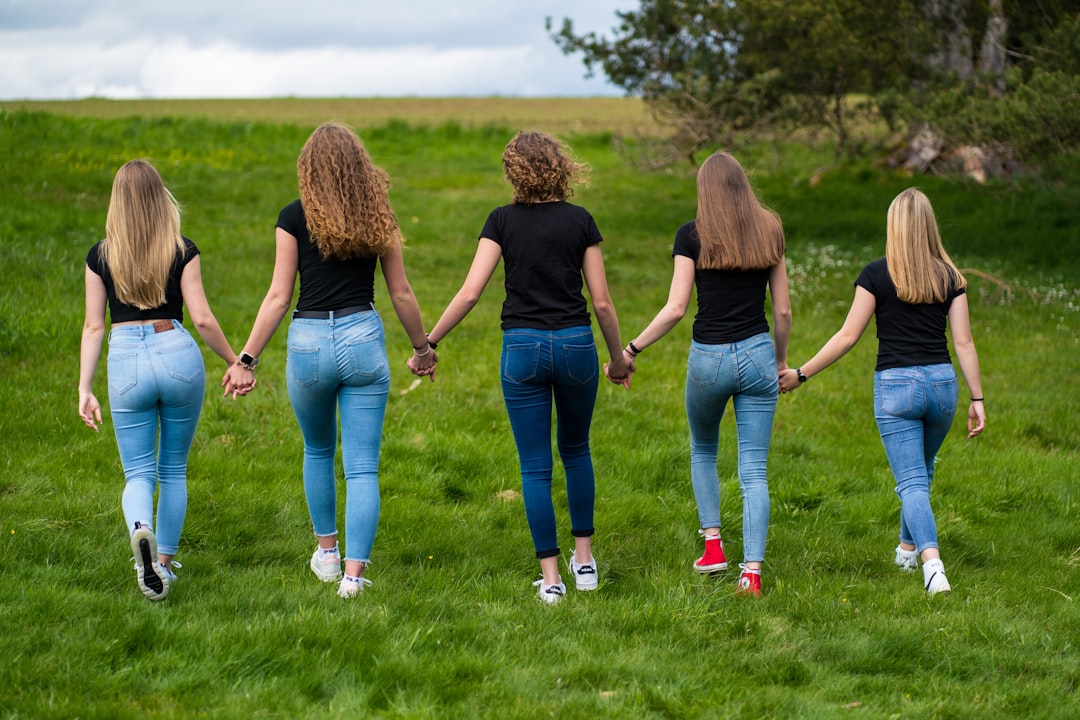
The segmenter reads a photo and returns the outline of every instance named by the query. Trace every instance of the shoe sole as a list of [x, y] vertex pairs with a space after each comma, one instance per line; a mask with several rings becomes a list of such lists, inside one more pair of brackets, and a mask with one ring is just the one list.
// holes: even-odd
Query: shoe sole
[[716, 564], [703, 566], [696, 563], [694, 565], [694, 569], [701, 574], [709, 574], [721, 571], [727, 570], [728, 566], [727, 562]]
[[132, 546], [137, 562], [137, 579], [140, 589], [146, 597], [153, 601], [162, 600], [168, 595], [169, 583], [167, 576], [159, 571], [156, 559], [156, 539], [152, 532], [144, 527], [136, 528], [132, 536]]

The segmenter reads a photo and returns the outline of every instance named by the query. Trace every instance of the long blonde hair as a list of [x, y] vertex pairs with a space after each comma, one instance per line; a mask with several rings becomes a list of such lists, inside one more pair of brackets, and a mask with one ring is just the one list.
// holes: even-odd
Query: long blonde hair
[[345, 260], [362, 257], [381, 256], [401, 242], [400, 230], [388, 197], [389, 181], [387, 173], [373, 164], [361, 140], [349, 127], [336, 123], [326, 123], [317, 128], [307, 140], [297, 161], [297, 169], [301, 201], [310, 235], [323, 257]]
[[900, 300], [914, 304], [944, 302], [949, 296], [951, 288], [966, 288], [966, 281], [943, 248], [932, 205], [924, 193], [915, 188], [908, 188], [895, 197], [890, 205], [887, 217], [886, 259], [888, 270]]
[[736, 159], [727, 153], [715, 153], [705, 160], [697, 174], [697, 202], [696, 229], [701, 245], [697, 267], [704, 269], [745, 270], [771, 268], [782, 260], [785, 252], [785, 243], [782, 223], [778, 214], [762, 205], [755, 194], [743, 169]]
[[127, 163], [118, 170], [114, 178], [106, 223], [106, 237], [101, 243], [100, 250], [113, 283], [116, 295], [121, 302], [144, 311], [165, 305], [169, 274], [178, 254], [183, 255], [184, 245], [180, 231], [180, 208], [153, 165], [144, 160], [135, 160]]
[[545, 133], [533, 131], [521, 131], [505, 146], [502, 158], [505, 176], [513, 188], [512, 204], [530, 205], [541, 202], [564, 201], [573, 195], [572, 182], [586, 183], [588, 167], [574, 160], [571, 156], [569, 148], [557, 139]]

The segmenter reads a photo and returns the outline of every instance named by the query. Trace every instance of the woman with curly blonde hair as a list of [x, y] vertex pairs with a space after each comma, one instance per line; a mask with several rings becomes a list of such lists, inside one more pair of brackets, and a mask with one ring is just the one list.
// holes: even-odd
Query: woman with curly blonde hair
[[[402, 236], [389, 201], [387, 174], [373, 164], [358, 136], [344, 125], [329, 123], [314, 130], [296, 162], [301, 197], [280, 211], [276, 232], [276, 259], [272, 282], [238, 362], [222, 380], [228, 390], [251, 388], [258, 359], [290, 307], [296, 275], [300, 277], [300, 295], [288, 330], [287, 379], [289, 396], [304, 439], [303, 477], [308, 508], [318, 545], [308, 566], [324, 582], [339, 581], [338, 595], [351, 598], [371, 582], [364, 575], [370, 560], [380, 508], [378, 477], [379, 452], [390, 378], [382, 321], [374, 306], [374, 272], [379, 264], [395, 311], [414, 348], [413, 365], [430, 373], [437, 356], [427, 342], [419, 307], [407, 278], [402, 257]], [[337, 538], [335, 463], [339, 410], [343, 464], [346, 483], [344, 577]]]
[[[198, 345], [182, 324], [185, 306], [201, 338], [229, 365], [237, 360], [208, 304], [203, 287], [199, 248], [181, 233], [179, 206], [152, 164], [137, 159], [122, 166], [115, 175], [106, 222], [106, 237], [88, 252], [85, 269], [85, 319], [82, 337], [79, 388], [79, 413], [85, 424], [96, 432], [102, 420], [100, 404], [91, 389], [104, 338], [106, 309], [110, 317], [108, 364], [109, 405], [125, 480], [122, 507], [130, 535], [138, 587], [152, 601], [164, 600], [177, 578], [173, 567], [187, 510], [187, 463], [205, 396], [205, 366]], [[157, 495], [156, 523], [154, 507], [155, 491]]]
[[566, 202], [572, 193], [570, 182], [583, 180], [583, 169], [554, 137], [538, 132], [521, 132], [504, 148], [503, 161], [505, 176], [514, 189], [512, 202], [491, 212], [480, 234], [479, 244], [466, 280], [428, 336], [434, 348], [474, 307], [500, 260], [504, 262], [506, 299], [503, 305], [502, 390], [519, 456], [525, 509], [542, 575], [535, 585], [543, 602], [558, 603], [565, 593], [558, 566], [559, 554], [552, 490], [551, 420], [553, 403], [557, 417], [557, 441], [566, 476], [568, 504], [575, 549], [567, 564], [578, 590], [595, 590], [599, 583], [592, 545], [595, 485], [589, 442], [590, 427], [598, 388], [598, 358], [586, 300], [582, 294], [583, 276], [611, 359], [610, 373], [628, 383], [633, 366], [622, 354], [616, 311], [608, 292], [598, 229], [587, 209]]

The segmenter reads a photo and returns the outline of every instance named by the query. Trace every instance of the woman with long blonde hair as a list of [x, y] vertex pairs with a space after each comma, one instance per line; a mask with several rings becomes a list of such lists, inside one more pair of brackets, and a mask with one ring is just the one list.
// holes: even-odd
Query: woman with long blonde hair
[[[739, 162], [728, 153], [716, 153], [705, 160], [698, 172], [696, 219], [683, 224], [676, 233], [673, 247], [674, 271], [666, 305], [623, 351], [632, 360], [674, 328], [684, 316], [696, 285], [698, 311], [695, 318], [686, 379], [685, 401], [690, 433], [690, 476], [698, 510], [699, 532], [704, 538], [704, 553], [693, 563], [694, 571], [709, 575], [726, 569], [728, 564], [721, 536], [721, 499], [718, 466], [719, 427], [728, 402], [732, 401], [738, 436], [738, 475], [743, 498], [743, 564], [736, 591], [753, 596], [761, 595], [761, 567], [764, 559], [770, 509], [767, 479], [767, 461], [778, 390], [777, 371], [785, 366], [791, 319], [782, 224], [778, 215], [761, 204]], [[773, 336], [764, 310], [767, 291], [772, 300]]]
[[931, 595], [951, 591], [939, 550], [936, 523], [930, 503], [930, 487], [934, 474], [935, 458], [952, 425], [958, 402], [958, 379], [950, 356], [946, 334], [947, 328], [971, 397], [968, 409], [968, 438], [976, 437], [985, 429], [986, 419], [978, 358], [970, 327], [965, 280], [944, 249], [931, 203], [921, 191], [909, 187], [892, 201], [887, 214], [886, 257], [867, 264], [856, 280], [855, 297], [842, 328], [805, 365], [781, 374], [782, 391], [791, 391], [839, 359], [857, 343], [872, 316], [876, 318], [879, 344], [874, 379], [874, 410], [879, 432], [894, 477], [901, 504], [899, 543], [895, 550], [895, 564], [905, 571], [915, 571], [921, 559], [926, 591]]
[[[202, 283], [199, 249], [180, 233], [180, 209], [155, 168], [145, 160], [128, 161], [115, 175], [106, 224], [106, 237], [88, 251], [85, 274], [85, 321], [82, 335], [78, 412], [87, 426], [96, 431], [102, 421], [101, 406], [91, 389], [105, 332], [106, 307], [111, 319], [108, 358], [109, 405], [126, 482], [122, 500], [140, 589], [151, 600], [164, 600], [176, 578], [173, 559], [177, 551], [187, 507], [186, 473], [188, 457], [204, 399], [205, 369], [200, 349], [182, 324], [185, 305], [202, 339], [230, 366], [236, 359], [207, 302]], [[154, 490], [158, 493], [156, 523], [154, 509]]]
[[[382, 431], [390, 379], [383, 324], [374, 306], [374, 272], [380, 265], [394, 310], [413, 346], [415, 364], [423, 371], [433, 368], [437, 356], [426, 340], [419, 307], [405, 272], [402, 251], [403, 239], [388, 198], [387, 174], [373, 164], [361, 140], [349, 127], [329, 122], [313, 131], [296, 162], [300, 196], [280, 211], [276, 229], [276, 257], [272, 281], [239, 360], [222, 379], [227, 391], [252, 385], [256, 363], [291, 305], [295, 281], [299, 274], [301, 292], [289, 326], [286, 374], [289, 397], [304, 439], [303, 478], [309, 512], [318, 545], [308, 567], [322, 582], [339, 582], [338, 595], [350, 599], [371, 582], [364, 574], [370, 561], [380, 508], [378, 470]], [[339, 411], [343, 465], [346, 485], [344, 575], [337, 537], [335, 464]]]

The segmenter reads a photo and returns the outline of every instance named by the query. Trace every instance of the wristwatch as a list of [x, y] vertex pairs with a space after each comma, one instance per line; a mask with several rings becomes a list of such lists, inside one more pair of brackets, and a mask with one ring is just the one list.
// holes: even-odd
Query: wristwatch
[[251, 355], [245, 351], [242, 351], [237, 360], [237, 364], [250, 371], [254, 371], [259, 362], [259, 358]]
[[796, 368], [796, 372], [798, 380], [800, 384], [806, 382], [808, 378], [804, 375], [800, 368]]

